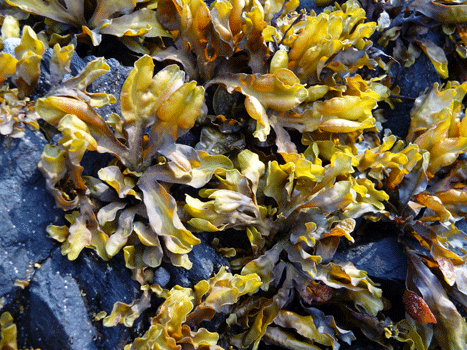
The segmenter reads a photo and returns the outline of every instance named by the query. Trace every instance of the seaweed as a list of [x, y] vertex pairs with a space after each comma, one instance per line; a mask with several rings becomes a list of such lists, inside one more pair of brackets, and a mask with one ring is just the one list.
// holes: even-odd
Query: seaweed
[[[463, 116], [467, 83], [447, 81], [419, 94], [413, 105], [408, 136], [403, 140], [383, 129], [382, 108], [392, 107], [401, 97], [387, 75], [394, 64], [412, 65], [421, 48], [443, 80], [449, 78], [448, 56], [442, 48], [419, 33], [433, 20], [443, 23], [459, 60], [465, 58], [464, 4], [423, 1], [366, 5], [367, 11], [355, 0], [327, 7], [321, 14], [297, 10], [299, 1], [216, 0], [209, 6], [202, 0], [118, 1], [48, 1], [6, 0], [9, 5], [44, 18], [45, 30], [38, 34], [25, 24], [14, 56], [1, 52], [2, 113], [1, 134], [21, 137], [20, 122], [38, 127], [37, 118], [54, 127], [59, 140], [46, 146], [38, 166], [58, 207], [63, 208], [68, 225], [47, 227], [48, 234], [62, 244], [61, 253], [74, 261], [84, 249], [93, 249], [105, 261], [122, 252], [134, 279], [141, 284], [142, 296], [129, 305], [119, 301], [103, 322], [105, 326], [132, 325], [141, 314], [150, 315], [150, 328], [124, 349], [187, 349], [258, 348], [261, 342], [291, 349], [339, 348], [342, 343], [351, 344], [355, 337], [349, 324], [358, 323], [365, 336], [390, 350], [396, 342], [405, 343], [407, 349], [464, 349], [467, 343], [467, 323], [451, 300], [467, 308], [466, 264], [466, 233], [454, 225], [467, 217], [465, 159], [461, 156], [467, 149], [467, 120]], [[393, 222], [409, 265], [404, 296], [405, 319], [393, 321], [384, 314], [388, 308], [381, 287], [350, 262], [333, 258], [341, 242], [354, 243], [361, 221]], [[119, 37], [138, 57], [120, 92], [120, 114], [103, 115], [99, 108], [118, 100], [105, 92], [89, 93], [86, 87], [110, 69], [102, 57], [93, 60], [74, 77], [67, 76], [76, 41], [88, 37], [92, 45], [99, 46], [102, 34]], [[188, 255], [206, 231], [215, 234], [214, 246], [231, 264], [189, 288], [176, 285], [167, 290], [153, 283], [154, 271], [164, 261], [189, 270], [192, 265]], [[50, 92], [34, 100], [28, 100], [39, 80], [41, 59], [46, 47], [53, 46]], [[87, 151], [108, 154], [111, 159], [95, 174], [83, 175], [82, 159]], [[19, 37], [20, 22], [8, 16], [3, 19], [2, 37]], [[225, 233], [246, 237], [250, 246], [232, 247], [221, 242]], [[398, 35], [416, 21], [418, 34], [406, 46]], [[9, 315], [2, 316], [2, 346], [14, 348], [4, 330], [12, 328]], [[202, 131], [198, 144], [189, 146], [180, 140], [196, 127]], [[203, 322], [212, 320], [219, 313], [226, 318], [216, 333], [205, 328]], [[385, 46], [394, 42], [392, 55], [385, 61], [373, 41]], [[58, 23], [70, 23], [62, 27], [63, 38], [49, 32]], [[329, 312], [329, 307], [337, 308], [343, 318]], [[174, 193], [191, 188], [182, 199]], [[156, 72], [154, 60], [165, 65]]]

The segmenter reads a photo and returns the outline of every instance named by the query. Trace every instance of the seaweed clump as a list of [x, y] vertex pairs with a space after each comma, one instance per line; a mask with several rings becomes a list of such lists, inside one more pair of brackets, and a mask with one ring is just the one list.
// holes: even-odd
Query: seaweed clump
[[[7, 0], [8, 4], [47, 18], [41, 40], [29, 26], [24, 28], [14, 67], [9, 65], [13, 58], [5, 56], [2, 74], [3, 82], [11, 77], [23, 99], [31, 93], [39, 76], [22, 75], [21, 62], [40, 63], [43, 41], [53, 45], [53, 86], [46, 96], [37, 99], [31, 109], [58, 134], [57, 142], [47, 145], [38, 165], [58, 206], [66, 212], [67, 226], [48, 226], [48, 234], [62, 244], [61, 253], [74, 261], [85, 248], [94, 249], [105, 261], [123, 251], [126, 266], [141, 285], [142, 296], [131, 304], [117, 303], [103, 322], [107, 327], [122, 323], [129, 328], [144, 311], [151, 311], [150, 328], [124, 349], [187, 349], [258, 348], [261, 341], [291, 349], [339, 348], [342, 342], [351, 344], [355, 337], [348, 323], [359, 323], [365, 336], [390, 350], [397, 341], [409, 349], [464, 349], [467, 338], [467, 325], [451, 299], [466, 308], [466, 234], [454, 225], [466, 217], [466, 162], [460, 155], [467, 150], [467, 121], [463, 116], [467, 83], [448, 81], [422, 93], [415, 101], [408, 135], [404, 141], [382, 129], [384, 109], [397, 102], [397, 90], [386, 75], [394, 61], [383, 62], [371, 39], [377, 38], [382, 46], [392, 40], [394, 22], [409, 22], [404, 13], [409, 7], [439, 21], [441, 15], [415, 2], [403, 6], [402, 16], [387, 24], [388, 13], [379, 9], [381, 23], [366, 19], [367, 12], [354, 0], [326, 8], [322, 13], [296, 11], [299, 1], [216, 0], [209, 6], [202, 0], [92, 2]], [[394, 322], [384, 314], [388, 307], [381, 288], [351, 262], [333, 259], [341, 241], [354, 243], [359, 221], [393, 222], [409, 263], [404, 299], [406, 318]], [[110, 68], [101, 57], [94, 60], [73, 78], [66, 76], [75, 44], [90, 39], [94, 46], [100, 43], [101, 35], [114, 35], [139, 56], [119, 95], [121, 114], [100, 115], [99, 108], [117, 100], [105, 92], [91, 93], [85, 89]], [[231, 272], [226, 267], [190, 288], [175, 286], [168, 290], [153, 282], [155, 269], [164, 261], [189, 270], [192, 265], [188, 254], [200, 241], [198, 232], [211, 233], [218, 252], [229, 259]], [[82, 159], [87, 151], [110, 155], [112, 159], [95, 174], [83, 175]], [[449, 76], [444, 58], [437, 60], [431, 43], [419, 41], [443, 79]], [[247, 238], [249, 247], [230, 247], [223, 238], [226, 232]], [[226, 319], [216, 333], [203, 327], [219, 313]], [[200, 130], [199, 142], [191, 146], [180, 142], [194, 128]], [[66, 21], [75, 29], [60, 27], [69, 34], [59, 37], [50, 31]], [[329, 306], [338, 308], [343, 319], [329, 313]], [[155, 73], [154, 61], [162, 62], [165, 67]], [[165, 301], [156, 306], [154, 296]], [[190, 195], [176, 196], [190, 188]]]

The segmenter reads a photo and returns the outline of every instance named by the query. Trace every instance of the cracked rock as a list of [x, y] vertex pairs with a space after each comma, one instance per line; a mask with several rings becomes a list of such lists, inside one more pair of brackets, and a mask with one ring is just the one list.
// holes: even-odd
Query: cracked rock
[[[111, 350], [120, 349], [132, 339], [134, 330], [121, 326], [109, 328], [103, 327], [102, 321], [95, 321], [93, 315], [105, 310], [109, 315], [116, 301], [130, 303], [140, 295], [139, 285], [131, 279], [131, 272], [125, 268], [122, 256], [117, 256], [109, 262], [105, 262], [89, 250], [84, 250], [76, 261], [70, 261], [61, 255], [59, 245], [47, 235], [46, 228], [49, 224], [63, 225], [63, 211], [55, 207], [54, 198], [45, 190], [45, 181], [37, 166], [44, 147], [48, 143], [40, 132], [27, 129], [24, 137], [16, 139], [1, 137], [0, 141], [2, 146], [0, 153], [0, 232], [0, 302], [1, 311], [10, 311], [13, 315], [18, 328], [18, 344], [24, 348], [61, 349]], [[16, 284], [17, 280], [25, 282]]]
[[47, 237], [45, 229], [50, 224], [60, 225], [63, 214], [62, 210], [55, 208], [54, 199], [46, 192], [44, 179], [37, 167], [42, 151], [47, 142], [40, 132], [30, 130], [26, 128], [24, 137], [17, 139], [1, 137], [0, 142], [2, 146], [0, 152], [0, 218], [0, 275], [2, 279], [0, 286], [0, 307], [10, 304], [19, 288], [15, 284], [16, 280], [29, 280], [36, 269], [35, 265], [46, 259], [57, 244]]
[[388, 237], [379, 241], [375, 241], [366, 243], [352, 247], [344, 252], [336, 253], [333, 259], [343, 261], [351, 261], [357, 268], [368, 272], [368, 276], [384, 279], [405, 280], [407, 266], [404, 254], [397, 241], [397, 237]]
[[394, 86], [397, 85], [400, 87], [400, 95], [413, 99], [404, 100], [400, 103], [395, 103], [393, 109], [387, 109], [385, 117], [388, 120], [382, 125], [386, 128], [389, 128], [394, 134], [402, 138], [407, 136], [410, 124], [410, 112], [413, 106], [415, 98], [422, 92], [427, 89], [431, 89], [436, 82], [440, 83], [440, 78], [432, 64], [427, 56], [422, 54], [411, 67], [407, 68], [395, 65], [391, 72]]
[[[129, 73], [134, 68], [121, 65], [116, 59], [111, 58], [103, 60], [109, 65], [110, 70], [96, 79], [93, 83], [88, 86], [87, 92], [104, 92], [113, 95], [117, 101], [97, 109], [98, 112], [104, 120], [109, 114], [114, 113], [120, 114], [120, 95], [121, 89]], [[45, 96], [52, 88], [50, 82], [51, 80], [49, 66], [49, 62], [52, 56], [53, 50], [49, 48], [44, 54], [41, 63], [41, 72], [39, 81], [30, 99], [33, 99]], [[83, 59], [75, 52], [72, 57], [70, 64], [70, 73], [64, 79], [68, 79], [75, 76], [83, 70], [88, 63], [98, 58], [94, 56], [87, 56]]]
[[171, 281], [170, 288], [174, 285], [179, 285], [183, 287], [191, 287], [201, 280], [206, 280], [210, 278], [223, 266], [229, 266], [228, 261], [217, 253], [204, 239], [201, 239], [201, 243], [194, 246], [192, 251], [188, 254], [190, 260], [193, 264], [192, 268], [188, 270], [180, 267], [176, 267], [168, 263], [163, 263], [162, 265], [169, 273], [171, 277]]
[[36, 273], [30, 285], [29, 312], [29, 333], [32, 346], [46, 349], [64, 349], [77, 350], [86, 349], [93, 350], [97, 348], [93, 341], [96, 332], [87, 313], [83, 298], [81, 294], [80, 287], [67, 269], [62, 269], [57, 265], [62, 259], [60, 252], [56, 250], [50, 260], [49, 258]]
[[134, 338], [133, 332], [141, 327], [141, 321], [135, 321], [135, 329], [127, 328], [122, 325], [108, 328], [103, 326], [102, 320], [97, 320], [93, 317], [103, 310], [109, 315], [114, 305], [118, 300], [129, 304], [140, 296], [139, 285], [131, 279], [131, 273], [124, 265], [122, 256], [117, 256], [109, 262], [105, 262], [90, 250], [83, 251], [77, 260], [70, 261], [57, 249], [37, 272], [31, 282], [29, 292], [29, 304], [23, 317], [29, 339], [23, 339], [26, 345], [46, 349], [65, 349], [76, 350], [89, 349], [110, 350], [121, 349]]

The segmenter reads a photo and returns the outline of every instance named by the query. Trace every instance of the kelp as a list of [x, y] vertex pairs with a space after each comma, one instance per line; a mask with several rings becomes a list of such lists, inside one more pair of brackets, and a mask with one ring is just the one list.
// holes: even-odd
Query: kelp
[[17, 333], [17, 327], [13, 322], [13, 318], [9, 312], [4, 312], [0, 317], [0, 328], [1, 332], [0, 345], [0, 349], [6, 349], [17, 350], [17, 339], [16, 341]]
[[[240, 297], [250, 293], [254, 293], [261, 284], [259, 277], [253, 274], [243, 276], [233, 275], [223, 267], [215, 276], [208, 280], [203, 280], [197, 283], [192, 289], [176, 286], [169, 290], [163, 289], [158, 285], [147, 285], [143, 288], [166, 300], [158, 308], [156, 315], [151, 318], [151, 326], [143, 336], [136, 339], [132, 344], [125, 346], [125, 350], [132, 350], [153, 348], [170, 349], [178, 349], [182, 347], [197, 349], [204, 349], [219, 350], [223, 348], [217, 345], [220, 335], [199, 326], [202, 321], [211, 320], [216, 313], [227, 312], [230, 307], [237, 302]], [[129, 322], [140, 315], [134, 312], [135, 306], [142, 303], [135, 303], [131, 306], [121, 303], [115, 305], [111, 315], [104, 320], [106, 327], [119, 322]], [[144, 309], [150, 306], [144, 305]]]
[[[390, 350], [397, 340], [411, 349], [463, 349], [467, 343], [466, 322], [455, 306], [467, 307], [466, 233], [455, 225], [467, 217], [466, 172], [467, 123], [463, 102], [467, 85], [451, 80], [422, 93], [414, 102], [408, 136], [403, 141], [382, 128], [382, 107], [392, 106], [400, 96], [385, 74], [395, 62], [409, 66], [423, 50], [442, 78], [449, 78], [448, 59], [440, 45], [416, 34], [407, 45], [398, 36], [407, 24], [427, 16], [446, 23], [464, 5], [416, 1], [402, 4], [399, 13], [392, 8], [393, 2], [369, 5], [367, 12], [354, 0], [327, 8], [321, 13], [296, 12], [299, 1], [217, 0], [209, 5], [199, 0], [121, 1], [47, 1], [7, 0], [9, 5], [48, 19], [42, 24], [47, 30], [37, 33], [10, 16], [3, 19], [2, 38], [22, 38], [13, 55], [0, 54], [2, 118], [1, 133], [15, 137], [22, 136], [21, 123], [37, 125], [38, 116], [57, 133], [42, 155], [38, 166], [58, 207], [65, 211], [66, 226], [48, 226], [47, 233], [61, 244], [61, 253], [74, 261], [84, 249], [94, 249], [105, 261], [122, 252], [125, 263], [141, 286], [142, 294], [130, 304], [117, 302], [107, 317], [100, 313], [104, 326], [133, 326], [138, 317], [149, 317], [149, 328], [124, 349], [257, 349], [262, 342], [290, 349], [339, 348], [342, 343], [353, 344], [352, 325], [357, 325], [367, 338]], [[362, 221], [390, 221], [407, 258], [409, 267], [402, 301], [406, 312], [405, 319], [392, 321], [386, 314], [388, 304], [379, 285], [349, 261], [335, 260], [337, 249], [357, 242]], [[146, 54], [136, 60], [119, 94], [120, 114], [103, 115], [101, 107], [118, 100], [105, 92], [87, 92], [88, 86], [110, 70], [102, 57], [94, 60], [71, 79], [68, 74], [74, 47], [69, 41], [99, 45], [103, 35], [116, 36], [133, 51]], [[166, 262], [189, 270], [192, 266], [188, 253], [209, 234], [217, 251], [228, 259], [231, 268], [223, 267], [211, 278], [197, 282], [191, 288], [171, 285], [166, 289], [154, 282], [154, 270]], [[40, 77], [40, 61], [47, 47], [53, 47], [49, 66], [51, 91], [36, 101], [28, 100]], [[463, 25], [445, 29], [459, 51], [467, 42]], [[85, 171], [83, 158], [90, 152], [100, 160], [106, 159], [95, 173]], [[393, 55], [387, 63], [372, 39], [383, 45], [395, 40]], [[9, 315], [2, 317], [2, 336], [13, 329]], [[222, 320], [218, 329], [208, 329], [207, 324], [216, 317]], [[186, 145], [192, 133], [200, 135], [198, 144]], [[154, 60], [162, 62], [164, 68], [155, 71]], [[237, 239], [250, 245], [230, 246]], [[378, 23], [365, 17], [379, 15]]]
[[[381, 33], [378, 37], [378, 43], [383, 46], [388, 47], [389, 43], [395, 41], [395, 45], [385, 53], [395, 58], [387, 68], [394, 64], [408, 67], [414, 64], [420, 54], [427, 55], [441, 79], [449, 79], [450, 70], [460, 71], [464, 70], [456, 66], [466, 57], [464, 24], [467, 20], [467, 8], [464, 1], [451, 1], [413, 0], [411, 1], [395, 1], [381, 6], [382, 12], [378, 21], [381, 24], [378, 29]], [[410, 27], [415, 29], [409, 32], [405, 31]], [[379, 60], [380, 67], [386, 66]], [[426, 35], [430, 32], [438, 34]], [[457, 62], [453, 66], [453, 60]]]
[[[0, 316], [0, 350], [18, 350], [17, 338], [18, 334], [17, 327], [12, 316], [9, 312], [3, 312]], [[35, 350], [40, 350], [39, 348]]]
[[[44, 49], [43, 43], [38, 39], [36, 34], [30, 26], [24, 26], [19, 45], [16, 47], [14, 56], [4, 52], [0, 52], [0, 84], [2, 84], [0, 91], [0, 134], [11, 137], [16, 138], [24, 136], [24, 126], [26, 124], [35, 129], [39, 129], [38, 121], [39, 117], [35, 111], [34, 101], [30, 101], [28, 96], [32, 93], [38, 82], [40, 73], [40, 63]], [[18, 20], [10, 16], [6, 16], [2, 28], [2, 39], [16, 38], [20, 37]], [[11, 81], [15, 88], [10, 88], [7, 79]], [[73, 52], [73, 46], [67, 47]], [[58, 56], [54, 53], [54, 59]], [[60, 49], [59, 44], [56, 49]]]
[[[175, 200], [159, 182], [187, 184], [197, 188], [203, 186], [219, 168], [232, 166], [227, 158], [220, 156], [211, 156], [188, 146], [176, 144], [176, 139], [186, 133], [196, 120], [204, 116], [203, 108], [204, 102], [203, 89], [192, 83], [184, 83], [184, 74], [176, 65], [168, 66], [153, 77], [154, 64], [148, 56], [143, 56], [136, 64], [123, 86], [120, 98], [122, 117], [113, 120], [119, 139], [111, 128], [99, 115], [93, 107], [113, 100], [113, 96], [87, 94], [84, 89], [109, 67], [100, 59], [91, 62], [80, 75], [65, 82], [47, 97], [37, 100], [37, 110], [43, 119], [58, 128], [62, 135], [57, 145], [49, 145], [40, 160], [39, 167], [47, 179], [47, 186], [55, 196], [57, 205], [67, 210], [78, 208], [73, 217], [68, 233], [64, 227], [51, 226], [47, 229], [52, 236], [60, 236], [65, 243], [62, 247], [62, 253], [68, 255], [70, 259], [75, 259], [83, 248], [89, 246], [95, 248], [100, 256], [107, 259], [121, 250], [135, 229], [141, 239], [143, 255], [163, 255], [159, 236], [163, 242], [173, 263], [187, 268], [191, 266], [186, 254], [200, 241], [180, 222]], [[80, 162], [86, 150], [113, 154], [120, 163], [102, 168], [98, 173], [98, 178], [90, 176], [83, 177]], [[121, 200], [117, 207], [112, 201], [112, 197], [104, 199], [99, 194], [111, 188]], [[69, 194], [60, 188], [59, 183], [64, 180], [73, 184], [77, 191]], [[156, 267], [157, 258], [146, 261], [151, 267]], [[152, 164], [153, 157], [164, 156], [157, 164]], [[104, 201], [96, 208], [95, 198]], [[136, 221], [137, 214], [144, 221]], [[178, 105], [179, 109], [167, 109]]]
[[132, 0], [116, 1], [86, 1], [82, 0], [76, 1], [63, 1], [53, 0], [49, 1], [11, 0], [5, 0], [9, 5], [19, 7], [22, 11], [33, 14], [43, 16], [49, 19], [77, 29], [76, 33], [77, 37], [88, 37], [90, 42], [95, 46], [99, 45], [102, 39], [102, 34], [112, 35], [118, 37], [127, 37], [128, 47], [144, 51], [143, 45], [138, 45], [136, 38], [170, 36], [170, 34], [162, 28], [156, 17], [155, 10], [148, 8], [137, 8], [137, 1]]

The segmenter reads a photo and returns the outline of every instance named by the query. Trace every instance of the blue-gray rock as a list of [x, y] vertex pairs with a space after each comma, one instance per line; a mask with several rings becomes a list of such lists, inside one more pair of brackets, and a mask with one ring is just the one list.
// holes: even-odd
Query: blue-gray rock
[[0, 137], [1, 148], [0, 153], [0, 274], [0, 307], [10, 304], [19, 287], [14, 286], [16, 280], [29, 280], [36, 269], [35, 264], [40, 263], [46, 259], [57, 245], [52, 239], [48, 238], [45, 230], [48, 224], [62, 224], [63, 211], [55, 208], [54, 198], [45, 190], [45, 180], [37, 168], [38, 161], [47, 142], [40, 132], [30, 130], [26, 128], [24, 137], [17, 139]]
[[[95, 80], [87, 89], [88, 92], [104, 92], [112, 95], [117, 99], [116, 103], [107, 105], [101, 108], [97, 109], [99, 114], [104, 118], [111, 113], [115, 113], [120, 114], [120, 94], [123, 84], [132, 68], [120, 64], [116, 59], [111, 58], [104, 61], [109, 65], [110, 69], [108, 73], [104, 74]], [[36, 99], [44, 96], [52, 89], [49, 65], [53, 50], [49, 48], [44, 54], [41, 63], [41, 72], [39, 81], [30, 99]], [[65, 79], [73, 77], [80, 73], [86, 66], [90, 62], [98, 58], [94, 56], [88, 56], [81, 58], [75, 51], [70, 62], [70, 74], [65, 75]]]
[[190, 270], [183, 269], [185, 268], [176, 267], [169, 263], [163, 263], [162, 266], [171, 274], [171, 283], [170, 288], [174, 285], [179, 285], [183, 287], [191, 287], [201, 280], [206, 280], [213, 276], [222, 266], [230, 266], [227, 260], [216, 252], [214, 248], [209, 245], [204, 239], [201, 239], [201, 243], [193, 247], [193, 250], [188, 254], [190, 261], [194, 264]]
[[412, 66], [408, 68], [392, 65], [390, 74], [394, 84], [400, 87], [400, 91], [399, 95], [414, 99], [412, 100], [406, 99], [401, 102], [394, 105], [394, 109], [386, 109], [385, 116], [387, 120], [383, 125], [385, 128], [389, 128], [393, 134], [403, 138], [407, 136], [410, 124], [410, 112], [413, 106], [415, 97], [416, 98], [427, 89], [431, 89], [435, 82], [440, 82], [440, 78], [433, 65], [427, 56], [422, 53]]
[[374, 241], [354, 246], [345, 251], [336, 253], [333, 260], [346, 261], [351, 261], [357, 268], [368, 272], [368, 276], [389, 280], [405, 280], [407, 267], [405, 256], [395, 236], [391, 236], [378, 241]]
[[[299, 12], [301, 11], [299, 10], [306, 9], [309, 13], [311, 10], [315, 11], [316, 14], [320, 14], [325, 8], [327, 6], [318, 6], [315, 2], [315, 0], [301, 0], [299, 5], [296, 11]], [[335, 2], [331, 2], [330, 5], [333, 5], [334, 3]]]
[[171, 277], [169, 272], [163, 267], [160, 267], [156, 269], [154, 273], [154, 278], [153, 282], [159, 284], [162, 288], [166, 288], [170, 281]]
[[[0, 310], [13, 312], [19, 330], [18, 341], [21, 346], [48, 349], [90, 349], [109, 350], [120, 349], [131, 340], [134, 330], [121, 326], [109, 328], [103, 327], [102, 321], [94, 321], [92, 315], [101, 311], [111, 312], [115, 302], [120, 301], [130, 303], [140, 295], [139, 284], [132, 280], [130, 271], [125, 268], [122, 256], [117, 256], [109, 262], [105, 262], [89, 250], [83, 251], [78, 259], [72, 262], [60, 254], [59, 244], [47, 236], [46, 229], [48, 224], [63, 225], [63, 211], [55, 207], [54, 198], [45, 190], [45, 181], [37, 166], [44, 147], [48, 143], [41, 133], [26, 129], [24, 138], [16, 139], [1, 137], [0, 166], [0, 247]], [[29, 287], [24, 290], [14, 284], [16, 280], [30, 281]]]
[[[104, 311], [110, 314], [115, 303], [119, 301], [129, 304], [141, 296], [140, 285], [135, 281], [131, 279], [131, 274], [130, 270], [126, 268], [122, 253], [117, 255], [107, 262], [103, 260], [92, 251], [89, 250], [84, 252], [76, 261], [70, 262], [63, 257], [63, 264], [56, 262], [56, 268], [59, 269], [69, 268], [81, 288], [83, 300], [85, 301], [89, 317], [102, 311]], [[134, 329], [128, 328], [122, 325], [114, 327], [104, 327], [102, 321], [94, 321], [93, 325], [97, 331], [97, 336], [95, 339], [95, 343], [100, 350], [109, 350], [122, 349], [132, 338], [132, 334], [141, 328], [141, 324], [144, 320], [144, 315], [134, 323]]]
[[97, 350], [97, 347], [93, 340], [97, 333], [92, 324], [83, 299], [80, 286], [66, 267], [60, 264], [67, 258], [62, 258], [58, 248], [35, 274], [30, 284], [29, 311], [29, 333], [30, 341], [29, 346], [46, 349], [80, 350], [84, 349]]
[[457, 221], [455, 225], [458, 229], [463, 231], [463, 232], [467, 233], [467, 220], [463, 220], [465, 219]]
[[[121, 254], [116, 256], [109, 262], [105, 262], [90, 250], [83, 251], [76, 261], [70, 261], [59, 253], [58, 248], [35, 274], [30, 285], [29, 298], [25, 320], [30, 320], [27, 327], [28, 339], [23, 339], [24, 345], [49, 349], [74, 349], [79, 350], [83, 349], [116, 350], [121, 349], [134, 338], [133, 333], [135, 329], [127, 328], [122, 325], [115, 327], [103, 327], [102, 320], [97, 321], [92, 317], [101, 311], [111, 312], [114, 304], [119, 300], [128, 304], [140, 296], [139, 284], [132, 280], [130, 271], [125, 268]], [[136, 331], [140, 326], [142, 317], [135, 324]]]
[[[120, 93], [125, 81], [133, 67], [123, 66], [115, 58], [111, 58], [104, 61], [110, 66], [110, 71], [96, 79], [88, 88], [88, 92], [104, 92], [113, 95], [117, 100], [115, 104], [110, 104], [98, 109], [99, 114], [104, 118], [111, 113], [116, 113], [120, 115], [121, 110], [120, 107]], [[97, 58], [93, 56], [88, 56], [83, 59], [86, 64]]]

